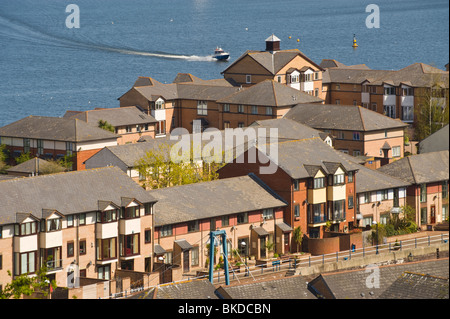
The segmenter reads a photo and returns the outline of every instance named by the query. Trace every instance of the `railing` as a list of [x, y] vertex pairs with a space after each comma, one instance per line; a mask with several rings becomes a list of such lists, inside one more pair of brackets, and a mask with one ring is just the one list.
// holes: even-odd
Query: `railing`
[[[449, 234], [440, 234], [442, 235], [427, 236], [406, 240], [401, 240], [397, 243], [391, 243], [369, 246], [358, 249], [352, 249], [345, 251], [340, 251], [333, 253], [313, 256], [285, 259], [287, 260], [269, 260], [268, 263], [269, 264], [245, 267], [244, 272], [237, 272], [231, 267], [229, 267], [229, 277], [230, 281], [239, 281], [243, 279], [255, 278], [259, 275], [292, 270], [303, 267], [310, 267], [314, 265], [322, 265], [328, 263], [351, 260], [356, 257], [362, 257], [395, 251], [401, 251], [405, 249], [414, 249], [420, 247], [426, 247], [437, 244], [449, 243]], [[128, 291], [119, 292], [108, 297], [109, 298], [122, 298], [127, 297], [134, 293], [154, 288], [160, 285], [145, 287], [137, 287]], [[224, 270], [214, 272], [213, 281], [216, 284], [225, 282], [225, 277]], [[176, 284], [198, 279], [208, 278], [208, 274], [203, 276], [193, 277], [169, 283], [170, 284]]]
[[308, 214], [308, 223], [310, 224], [314, 224], [325, 223], [327, 221], [326, 214], [316, 215], [312, 215]]
[[346, 212], [344, 211], [340, 212], [333, 212], [331, 218], [332, 216], [331, 220], [334, 221], [338, 222], [346, 220]]
[[47, 271], [53, 271], [62, 269], [62, 259], [59, 259], [55, 260], [49, 260], [45, 262], [47, 269]]

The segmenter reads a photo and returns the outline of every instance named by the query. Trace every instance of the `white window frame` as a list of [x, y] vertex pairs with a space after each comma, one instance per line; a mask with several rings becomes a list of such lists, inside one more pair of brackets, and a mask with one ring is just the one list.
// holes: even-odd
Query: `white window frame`
[[197, 104], [197, 114], [200, 115], [207, 115], [207, 101], [201, 100], [199, 100]]

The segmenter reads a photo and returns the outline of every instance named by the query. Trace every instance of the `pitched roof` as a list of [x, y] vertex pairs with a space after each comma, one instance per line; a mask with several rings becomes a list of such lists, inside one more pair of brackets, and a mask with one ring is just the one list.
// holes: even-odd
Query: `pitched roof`
[[232, 63], [223, 71], [220, 73], [222, 74], [235, 65], [246, 56], [249, 56], [273, 75], [276, 74], [292, 60], [297, 56], [301, 57], [320, 70], [324, 70], [321, 67], [307, 57], [304, 53], [297, 49], [291, 49], [289, 50], [280, 50], [272, 52], [264, 51], [248, 50]]
[[282, 107], [294, 105], [300, 103], [321, 103], [324, 101], [319, 98], [285, 85], [273, 80], [266, 80], [252, 86], [241, 90], [231, 95], [224, 97], [216, 102], [220, 103], [237, 104], [250, 105], [267, 106]]
[[49, 140], [76, 142], [83, 142], [99, 140], [116, 139], [118, 135], [88, 124], [82, 120], [53, 117], [33, 116], [29, 116], [0, 128], [0, 136], [9, 137], [27, 138]]
[[347, 105], [323, 104], [298, 104], [288, 111], [283, 118], [288, 118], [317, 129], [333, 129], [340, 130], [363, 131], [372, 131], [399, 128], [403, 128], [408, 125], [398, 120], [393, 119], [384, 115], [359, 106]]
[[[308, 169], [308, 166], [319, 166], [324, 172], [329, 173], [326, 164], [333, 163], [337, 163], [343, 167], [346, 171], [354, 171], [359, 169], [360, 165], [355, 162], [355, 158], [335, 150], [320, 139], [316, 137], [306, 139], [280, 142], [276, 143], [271, 143], [271, 147], [264, 146], [269, 151], [262, 150], [262, 156], [268, 153], [268, 158], [274, 162], [277, 166], [288, 174], [292, 179], [298, 179], [312, 177], [315, 175]], [[277, 149], [277, 156], [270, 155], [270, 149]], [[260, 145], [254, 146], [258, 149]]]
[[449, 180], [449, 150], [444, 151], [440, 151], [414, 155], [403, 158], [389, 164], [380, 167], [378, 170], [386, 174], [413, 184], [418, 184]]
[[187, 282], [178, 283], [174, 283], [159, 285], [150, 296], [154, 299], [219, 299], [215, 294], [215, 286], [206, 279], [202, 279], [200, 280], [195, 280]]
[[8, 168], [6, 171], [9, 173], [13, 172], [14, 173], [26, 173], [31, 174], [36, 173], [36, 171], [40, 172], [47, 167], [50, 163], [47, 161], [43, 159], [36, 157], [34, 158], [29, 160], [12, 167]]
[[371, 191], [391, 189], [395, 188], [406, 187], [410, 185], [410, 183], [406, 181], [399, 179], [382, 172], [378, 170], [374, 170], [361, 165], [357, 174], [356, 179], [356, 193], [362, 193]]
[[314, 279], [309, 281], [309, 286], [313, 288], [312, 291], [315, 291], [317, 296], [322, 296], [326, 298], [345, 299], [375, 299], [380, 298], [384, 291], [392, 285], [403, 272], [408, 271], [445, 277], [448, 277], [449, 262], [447, 258], [441, 260], [437, 260], [414, 262], [384, 266], [378, 267], [379, 273], [378, 280], [379, 287], [377, 288], [367, 284], [368, 276], [373, 275], [376, 270], [370, 267], [364, 269], [352, 270], [330, 273], [324, 273]]
[[275, 280], [271, 280], [240, 285], [232, 286], [221, 286], [217, 291], [218, 294], [225, 299], [258, 299], [262, 300], [267, 299], [316, 299], [316, 297], [308, 290], [307, 283], [302, 276], [296, 276]]
[[14, 223], [15, 217], [17, 212], [29, 214], [39, 217], [44, 209], [56, 210], [62, 214], [67, 215], [84, 212], [90, 212], [99, 210], [99, 201], [109, 201], [121, 206], [122, 198], [133, 198], [142, 203], [156, 202], [155, 198], [144, 190], [123, 172], [119, 169], [114, 167], [71, 172], [54, 174], [10, 180], [0, 181], [0, 224]]
[[449, 280], [448, 275], [446, 278], [424, 274], [405, 271], [401, 276], [394, 281], [379, 297], [379, 299], [449, 299]]
[[332, 68], [340, 68], [353, 69], [370, 70], [370, 68], [364, 64], [354, 65], [348, 66], [340, 62], [333, 59], [323, 59], [320, 64], [321, 67], [325, 69]]
[[172, 187], [150, 190], [148, 192], [159, 201], [155, 207], [157, 213], [155, 216], [155, 226], [160, 226], [201, 219], [271, 208], [282, 207], [286, 206], [286, 203], [274, 193], [255, 176], [243, 176], [237, 177]]
[[99, 108], [82, 112], [78, 112], [74, 115], [72, 111], [67, 111], [63, 118], [79, 119], [97, 126], [99, 120], [107, 121], [110, 124], [115, 127], [119, 126], [132, 125], [155, 123], [157, 122], [154, 117], [143, 112], [139, 108], [135, 106], [128, 106], [130, 107], [108, 108]]
[[158, 85], [162, 83], [150, 77], [139, 76], [137, 80], [135, 82], [133, 86], [134, 87], [145, 86], [149, 86]]
[[286, 118], [280, 118], [276, 119], [273, 119], [256, 121], [249, 126], [254, 127], [264, 128], [271, 129], [269, 128], [277, 129], [278, 139], [299, 139], [315, 137], [322, 137], [322, 132], [293, 120]]
[[442, 128], [419, 142], [419, 150], [418, 148], [419, 153], [425, 153], [445, 150], [449, 150], [449, 124], [448, 124]]

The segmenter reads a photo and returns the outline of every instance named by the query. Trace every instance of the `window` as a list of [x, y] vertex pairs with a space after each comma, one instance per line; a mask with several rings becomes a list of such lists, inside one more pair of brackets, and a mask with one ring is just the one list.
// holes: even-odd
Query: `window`
[[358, 102], [357, 104], [357, 100], [353, 100], [353, 105], [356, 106], [357, 106]]
[[338, 131], [337, 134], [337, 139], [344, 139], [345, 137], [345, 135], [343, 131]]
[[156, 101], [155, 104], [155, 110], [160, 110], [165, 108], [165, 102], [162, 100], [160, 99]]
[[377, 103], [373, 102], [375, 103], [372, 103], [371, 111], [372, 110], [373, 111], [377, 111]]
[[395, 109], [395, 105], [384, 105], [384, 115], [389, 116], [387, 117], [395, 118], [396, 114]]
[[223, 128], [226, 129], [230, 128], [230, 122], [228, 121], [224, 121]]
[[277, 80], [280, 84], [282, 81], [282, 77], [281, 76], [277, 76]]
[[354, 207], [354, 200], [353, 196], [348, 196], [348, 208], [350, 209]]
[[389, 214], [382, 214], [384, 215], [380, 215], [380, 224], [386, 225], [389, 221]]
[[160, 230], [161, 236], [162, 237], [172, 236], [173, 231], [172, 226], [173, 225], [165, 225], [163, 226], [162, 226]]
[[266, 219], [272, 219], [273, 217], [273, 209], [264, 209], [262, 213], [263, 218]]
[[100, 223], [107, 223], [117, 221], [118, 217], [118, 211], [117, 209], [115, 210], [109, 210], [101, 212], [97, 212], [97, 222]]
[[207, 115], [207, 101], [198, 101], [197, 110], [197, 114], [200, 115]]
[[258, 114], [258, 107], [256, 106], [252, 106], [251, 109], [251, 113], [254, 114]]
[[353, 181], [353, 176], [354, 176], [353, 172], [348, 172], [348, 183], [352, 183]]
[[353, 140], [360, 140], [360, 132], [355, 131], [354, 133], [353, 131]]
[[199, 230], [199, 224], [198, 220], [196, 220], [194, 221], [188, 222], [188, 232], [195, 232]]
[[83, 213], [79, 215], [79, 225], [85, 225], [86, 223], [86, 215], [87, 214]]
[[126, 126], [126, 133], [131, 133], [132, 131], [132, 130], [131, 126]]
[[238, 248], [240, 256], [242, 256], [243, 257], [248, 255], [249, 238], [239, 238], [238, 241]]
[[423, 207], [425, 208], [421, 208], [420, 212], [421, 214], [421, 224], [427, 224], [427, 207]]
[[246, 83], [249, 84], [250, 84], [252, 80], [251, 75], [246, 75]]
[[74, 143], [70, 142], [66, 142], [65, 145], [66, 143], [66, 155], [68, 156], [72, 156], [74, 149]]
[[318, 97], [319, 95], [319, 89], [316, 88], [314, 92], [315, 97]]
[[335, 102], [335, 104], [339, 105], [340, 103], [341, 105], [340, 99], [336, 99]]
[[146, 229], [144, 233], [144, 239], [146, 244], [151, 243], [151, 231], [150, 229]]
[[40, 154], [44, 154], [44, 141], [40, 139], [38, 139], [37, 142], [37, 153]]
[[395, 95], [395, 93], [396, 95], [395, 90], [396, 92], [395, 87], [384, 87], [384, 95]]
[[402, 106], [402, 120], [407, 121], [413, 121], [414, 119], [414, 107], [412, 106]]
[[298, 204], [297, 203], [294, 207], [294, 217], [300, 217], [300, 205]]
[[74, 225], [74, 216], [72, 215], [68, 216], [67, 217], [67, 225], [68, 229], [69, 227], [73, 227]]
[[312, 81], [312, 74], [310, 73], [308, 74], [304, 74], [304, 80], [305, 82], [309, 82]]
[[244, 105], [238, 105], [238, 113], [244, 113]]
[[427, 202], [427, 185], [425, 184], [421, 184], [420, 187], [420, 202]]
[[244, 128], [245, 126], [246, 125], [242, 122], [239, 122], [237, 127], [240, 128]]
[[371, 216], [369, 217], [364, 217], [362, 221], [362, 225], [360, 226], [364, 227], [367, 226], [371, 226], [373, 221], [373, 217]]
[[402, 91], [402, 95], [405, 96], [412, 96], [414, 95], [414, 91], [413, 88], [403, 88]]
[[370, 201], [370, 194], [371, 193], [368, 192], [364, 193], [364, 196], [363, 203], [369, 203]]
[[136, 218], [140, 216], [140, 206], [131, 206], [133, 207], [129, 207], [125, 208], [124, 212], [121, 214], [121, 218], [129, 219]]
[[[442, 198], [448, 198], [448, 181], [443, 181], [442, 184]], [[1, 235], [0, 237], [1, 239]]]
[[97, 239], [96, 256], [98, 261], [99, 260], [106, 260], [113, 259], [117, 257], [116, 247], [117, 243], [117, 239], [115, 236], [114, 238], [102, 239]]
[[138, 255], [140, 250], [139, 249], [139, 234], [133, 234], [129, 235], [120, 235], [119, 241], [120, 251], [120, 256], [131, 256]]
[[230, 105], [228, 104], [224, 104], [223, 107], [223, 112], [230, 112]]
[[79, 254], [81, 255], [85, 255], [87, 252], [87, 247], [86, 240], [84, 239], [82, 240], [80, 240], [79, 245]]
[[314, 189], [324, 188], [325, 186], [325, 178], [323, 177], [319, 177], [321, 178], [314, 178]]
[[388, 200], [388, 190], [383, 190], [379, 193], [381, 193], [381, 199], [382, 201], [387, 200]]
[[354, 150], [353, 152], [353, 156], [356, 157], [361, 155], [361, 151], [359, 150]]
[[268, 115], [272, 115], [272, 107], [266, 107], [265, 110], [266, 110], [265, 114]]
[[26, 153], [30, 152], [30, 139], [28, 138], [24, 138], [23, 141], [23, 152]]
[[67, 257], [73, 257], [74, 255], [74, 242], [68, 242], [67, 245]]
[[319, 80], [319, 72], [315, 72], [314, 75], [314, 80]]
[[336, 185], [341, 185], [345, 183], [345, 175], [343, 174], [336, 174], [338, 175], [334, 175], [333, 180], [333, 184]]
[[297, 75], [290, 75], [290, 82], [293, 83], [298, 83], [299, 81], [299, 76]]
[[221, 219], [222, 223], [222, 227], [229, 226], [229, 216], [222, 216]]
[[375, 94], [377, 93], [377, 87], [375, 86], [370, 86], [370, 93]]
[[241, 224], [248, 223], [248, 213], [241, 213], [237, 215], [237, 224]]
[[[2, 233], [3, 229], [1, 225], [0, 227], [0, 239], [2, 239]], [[0, 267], [0, 269], [1, 269], [1, 268]]]
[[331, 215], [330, 217], [332, 217], [329, 219], [335, 220], [333, 221], [344, 220], [345, 218], [345, 200], [338, 200], [340, 201], [335, 201], [329, 202], [329, 207]]
[[293, 185], [293, 189], [294, 191], [298, 191], [299, 189], [299, 180], [294, 180]]
[[401, 155], [401, 147], [399, 146], [396, 146], [392, 147], [392, 156], [395, 157], [400, 157]]
[[161, 120], [156, 123], [155, 132], [156, 135], [161, 135], [166, 133], [166, 122], [165, 120]]
[[340, 90], [340, 84], [336, 84], [335, 88], [337, 89], [335, 90]]
[[198, 266], [199, 264], [199, 248], [198, 246], [191, 248], [191, 266]]
[[448, 204], [444, 204], [442, 207], [442, 220], [445, 221], [448, 217], [449, 216], [448, 213]]
[[26, 273], [31, 274], [35, 272], [36, 270], [36, 250], [31, 252], [19, 253], [15, 253], [14, 256], [14, 275], [28, 274]]
[[18, 236], [23, 236], [32, 235], [37, 233], [37, 227], [36, 222], [27, 222], [29, 223], [17, 224], [15, 226], [15, 235]]

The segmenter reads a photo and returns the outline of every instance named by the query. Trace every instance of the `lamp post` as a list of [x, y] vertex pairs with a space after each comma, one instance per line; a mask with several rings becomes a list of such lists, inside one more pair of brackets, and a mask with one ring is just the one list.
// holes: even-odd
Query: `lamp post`
[[245, 258], [246, 272], [245, 276], [248, 276], [248, 270], [247, 259], [247, 255], [246, 242], [244, 241], [241, 242], [241, 247], [243, 247], [244, 251]]
[[372, 224], [375, 225], [376, 225], [376, 254], [378, 254], [378, 240], [379, 242], [378, 233], [378, 223], [375, 221], [373, 221]]

